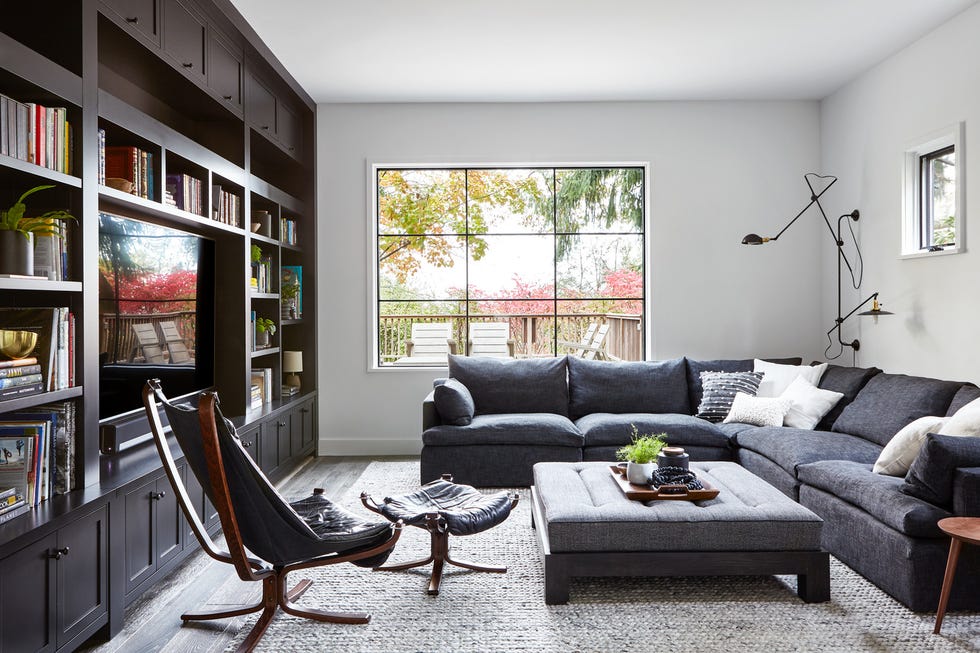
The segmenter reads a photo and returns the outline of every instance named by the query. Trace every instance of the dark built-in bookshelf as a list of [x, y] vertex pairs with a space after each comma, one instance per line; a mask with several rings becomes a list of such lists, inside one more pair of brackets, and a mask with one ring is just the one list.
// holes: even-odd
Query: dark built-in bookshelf
[[[0, 603], [0, 651], [72, 651], [95, 633], [111, 638], [122, 627], [124, 608], [176, 566], [196, 545], [171, 493], [152, 444], [137, 437], [149, 429], [137, 412], [100, 420], [100, 362], [105, 338], [99, 298], [99, 213], [105, 212], [177, 229], [214, 242], [214, 381], [225, 414], [232, 417], [255, 460], [275, 478], [315, 451], [316, 321], [315, 105], [228, 0], [83, 0], [62, 4], [18, 3], [6, 8], [0, 26], [0, 93], [14, 104], [59, 108], [43, 116], [64, 122], [61, 160], [45, 163], [14, 153], [0, 154], [0, 206], [7, 207], [26, 189], [45, 183], [56, 187], [32, 197], [31, 212], [65, 208], [79, 219], [69, 225], [64, 280], [0, 278], [0, 308], [66, 307], [74, 319], [71, 387], [0, 399], [0, 422], [60, 402], [71, 402], [75, 424], [72, 466], [75, 490], [50, 494], [31, 512], [0, 524], [0, 593], [20, 599]], [[281, 396], [283, 351], [303, 351], [302, 393]], [[280, 289], [280, 266], [302, 269], [302, 316], [295, 315]], [[272, 399], [252, 408], [252, 369], [272, 369]], [[253, 348], [252, 314], [271, 318], [278, 328], [269, 348]], [[185, 479], [210, 529], [218, 528], [216, 516], [193, 477]], [[252, 245], [258, 245], [267, 264], [261, 293], [252, 289]], [[268, 212], [268, 227], [252, 232], [252, 212]]]

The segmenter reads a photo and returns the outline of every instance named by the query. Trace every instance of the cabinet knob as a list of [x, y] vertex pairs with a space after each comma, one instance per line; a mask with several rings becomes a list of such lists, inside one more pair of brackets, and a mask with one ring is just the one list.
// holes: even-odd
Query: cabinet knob
[[301, 407], [300, 412], [305, 414], [306, 413], [310, 412], [311, 411], [307, 408], [302, 408]]
[[244, 448], [249, 448], [251, 447], [253, 443], [250, 441], [244, 441], [246, 442], [242, 442], [243, 449]]
[[286, 426], [286, 423], [282, 421], [281, 421], [277, 423], [278, 425], [278, 427], [282, 428]]
[[69, 555], [69, 547], [66, 547], [55, 549], [51, 552], [49, 552], [48, 557], [52, 559], [58, 560], [65, 556]]
[[295, 147], [291, 146], [287, 149], [291, 152], [295, 151]]
[[224, 95], [223, 98], [224, 100], [228, 101], [232, 100], [233, 96], [231, 95]]
[[267, 130], [269, 129], [269, 125], [262, 125], [261, 128], [263, 130]]
[[182, 63], [182, 66], [185, 68], [189, 68], [187, 69], [193, 68], [194, 63]]
[[157, 492], [155, 491], [150, 493], [150, 498], [153, 500], [159, 500], [163, 499], [166, 495], [166, 491], [161, 491]]
[[128, 17], [125, 19], [127, 23], [134, 24], [138, 24], [139, 22], [139, 17]]

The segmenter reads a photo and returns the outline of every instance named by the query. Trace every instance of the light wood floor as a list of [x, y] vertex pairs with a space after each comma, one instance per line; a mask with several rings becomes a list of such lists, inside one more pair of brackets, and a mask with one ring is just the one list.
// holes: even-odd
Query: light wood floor
[[[237, 634], [236, 620], [220, 620], [209, 622], [191, 622], [183, 626], [179, 614], [255, 602], [260, 599], [260, 589], [256, 583], [228, 583], [236, 574], [231, 566], [216, 562], [198, 550], [167, 578], [160, 582], [127, 608], [123, 630], [109, 642], [93, 637], [79, 651], [105, 653], [155, 653], [159, 651], [175, 651], [200, 653], [221, 652]], [[305, 497], [314, 487], [323, 487], [328, 498], [338, 497], [351, 486], [375, 458], [347, 457], [323, 457], [312, 459], [279, 484], [277, 489], [289, 499]], [[388, 457], [383, 460], [405, 460], [405, 457]]]

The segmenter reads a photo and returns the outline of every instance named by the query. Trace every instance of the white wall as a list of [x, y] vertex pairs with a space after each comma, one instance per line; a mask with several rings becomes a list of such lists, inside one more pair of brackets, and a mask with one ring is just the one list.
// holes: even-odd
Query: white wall
[[[980, 277], [980, 220], [974, 207], [980, 205], [980, 43], [980, 6], [975, 6], [890, 58], [822, 102], [821, 125], [822, 168], [840, 177], [835, 197], [844, 212], [856, 207], [861, 210], [860, 235], [866, 263], [864, 295], [878, 289], [886, 308], [896, 315], [878, 318], [851, 318], [845, 339], [860, 337], [862, 345], [858, 360], [861, 365], [876, 365], [887, 371], [959, 380], [980, 381], [980, 338], [975, 337], [980, 319], [980, 301], [977, 290]], [[966, 254], [900, 260], [902, 207], [902, 152], [922, 136], [960, 121], [966, 121]], [[824, 315], [834, 315], [836, 276], [832, 265], [824, 266]], [[832, 242], [823, 261], [832, 264]], [[854, 303], [860, 300], [852, 293], [849, 300]]]
[[318, 106], [318, 190], [319, 322], [320, 454], [416, 453], [420, 448], [420, 403], [438, 374], [422, 371], [368, 371], [369, 308], [368, 163], [430, 162], [481, 163], [534, 162], [543, 164], [606, 161], [650, 162], [649, 265], [653, 349], [648, 358], [780, 355], [817, 356], [820, 352], [820, 227], [815, 215], [807, 215], [773, 246], [743, 247], [739, 241], [746, 232], [773, 234], [809, 199], [801, 176], [819, 165], [819, 110], [816, 102], [711, 102], [707, 103], [646, 103], [323, 105]]

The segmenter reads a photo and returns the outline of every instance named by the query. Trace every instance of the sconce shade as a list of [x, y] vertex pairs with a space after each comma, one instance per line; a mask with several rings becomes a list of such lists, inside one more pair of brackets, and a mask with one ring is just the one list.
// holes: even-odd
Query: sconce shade
[[770, 239], [759, 236], [758, 234], [750, 233], [743, 237], [742, 244], [747, 245], [760, 245], [766, 243]]
[[303, 352], [299, 351], [283, 351], [283, 373], [298, 373], [303, 371], [303, 362], [302, 360]]

